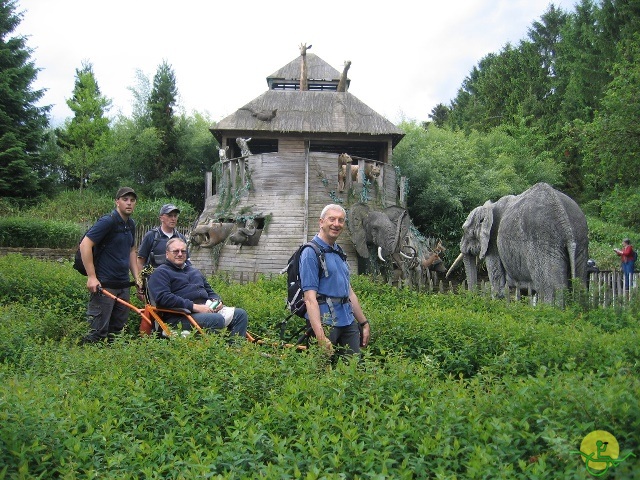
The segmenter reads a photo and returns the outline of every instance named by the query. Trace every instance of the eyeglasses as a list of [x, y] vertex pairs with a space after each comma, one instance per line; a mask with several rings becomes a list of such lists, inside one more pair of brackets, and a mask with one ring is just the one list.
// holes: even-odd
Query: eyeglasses
[[180, 254], [182, 255], [186, 255], [187, 254], [187, 250], [170, 250], [170, 253], [176, 256]]

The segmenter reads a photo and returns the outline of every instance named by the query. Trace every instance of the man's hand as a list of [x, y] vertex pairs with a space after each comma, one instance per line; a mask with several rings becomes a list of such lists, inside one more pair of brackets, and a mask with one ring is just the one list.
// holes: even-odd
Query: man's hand
[[102, 287], [101, 286], [100, 282], [95, 275], [93, 276], [88, 276], [87, 283], [86, 285], [88, 290], [93, 293], [95, 293], [98, 291], [98, 287]]
[[370, 326], [368, 322], [366, 322], [362, 327], [362, 334], [361, 343], [362, 347], [366, 347], [368, 345], [370, 338]]
[[223, 306], [222, 302], [220, 302], [214, 309], [210, 308], [206, 305], [204, 304], [195, 304], [194, 302], [193, 308], [193, 312], [196, 313], [217, 313], [221, 310]]
[[326, 354], [329, 355], [333, 355], [334, 351], [333, 346], [331, 342], [327, 337], [323, 335], [322, 337], [317, 337], [318, 344], [324, 349]]

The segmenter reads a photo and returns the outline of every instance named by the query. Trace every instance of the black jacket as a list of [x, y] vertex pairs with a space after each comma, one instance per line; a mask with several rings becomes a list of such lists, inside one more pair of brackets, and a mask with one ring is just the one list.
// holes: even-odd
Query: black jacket
[[215, 293], [202, 273], [193, 266], [187, 265], [181, 270], [171, 263], [167, 262], [155, 269], [148, 279], [148, 285], [151, 297], [156, 306], [163, 308], [179, 308], [193, 311], [193, 304], [204, 304], [209, 299], [216, 299], [220, 300], [220, 296]]

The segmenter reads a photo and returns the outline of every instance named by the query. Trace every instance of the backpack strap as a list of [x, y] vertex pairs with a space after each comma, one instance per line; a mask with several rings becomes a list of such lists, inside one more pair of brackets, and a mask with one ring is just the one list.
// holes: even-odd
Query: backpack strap
[[150, 250], [150, 255], [154, 255], [154, 250], [160, 240], [160, 227], [156, 227], [152, 230], [154, 230], [154, 237]]
[[[108, 242], [112, 239], [116, 229], [117, 225], [117, 220], [115, 219], [114, 212], [110, 212], [109, 216], [112, 222], [111, 228], [100, 243], [96, 247], [96, 253], [94, 253], [94, 265], [97, 260], [96, 256], [100, 254]], [[129, 219], [126, 223], [128, 224]]]
[[[306, 244], [313, 248], [319, 260], [321, 272], [318, 273], [320, 277], [324, 272], [324, 277], [328, 277], [329, 273], [327, 267], [325, 253], [334, 253], [339, 255], [343, 261], [346, 261], [346, 255], [340, 246], [336, 244], [334, 248], [324, 248], [317, 243], [313, 239]], [[337, 322], [337, 316], [335, 312], [334, 303], [331, 297], [328, 297], [323, 295], [319, 295], [319, 303], [326, 303], [329, 309], [332, 318], [334, 322]]]
[[324, 250], [319, 244], [312, 240], [305, 245], [312, 247], [316, 254], [320, 265], [321, 272], [318, 273], [321, 277], [323, 273], [325, 278], [329, 276], [328, 269], [326, 262], [326, 259], [324, 254]]

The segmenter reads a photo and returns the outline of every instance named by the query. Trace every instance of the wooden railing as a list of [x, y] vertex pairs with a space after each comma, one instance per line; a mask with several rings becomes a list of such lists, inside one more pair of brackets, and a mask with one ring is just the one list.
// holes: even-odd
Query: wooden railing
[[[631, 278], [630, 288], [624, 289], [624, 274], [619, 271], [603, 271], [589, 274], [588, 288], [583, 292], [585, 300], [593, 307], [605, 307], [626, 305], [640, 294], [640, 273], [634, 273]], [[419, 287], [420, 291], [436, 293], [455, 293], [467, 290], [466, 280], [459, 283], [427, 280], [425, 284]], [[530, 304], [536, 304], [538, 300], [531, 290], [519, 287], [505, 288], [503, 295], [506, 302], [527, 300]], [[492, 296], [491, 287], [489, 281], [480, 281], [476, 288], [476, 292], [489, 297]], [[554, 304], [563, 307], [566, 300], [565, 296], [566, 292], [557, 292], [554, 296]]]

